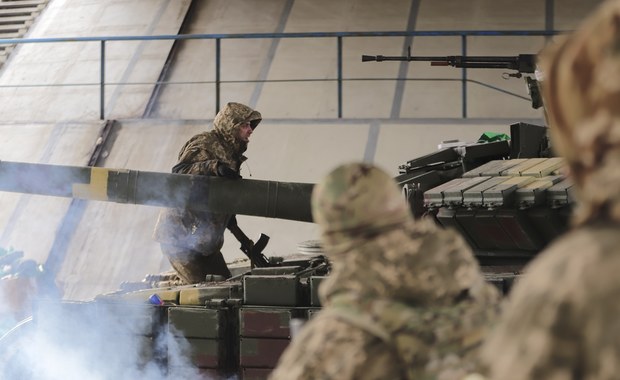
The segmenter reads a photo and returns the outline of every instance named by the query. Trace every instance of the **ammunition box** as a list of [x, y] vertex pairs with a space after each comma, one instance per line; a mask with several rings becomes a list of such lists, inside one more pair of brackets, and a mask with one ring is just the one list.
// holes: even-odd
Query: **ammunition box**
[[299, 277], [292, 275], [270, 276], [259, 276], [252, 275], [244, 277], [244, 303], [250, 305], [296, 306], [300, 306], [307, 303], [302, 301], [302, 291]]
[[241, 338], [240, 345], [240, 365], [243, 367], [276, 368], [275, 367], [281, 355], [291, 341], [288, 339], [250, 338]]
[[290, 322], [293, 317], [291, 309], [278, 309], [272, 308], [268, 309], [250, 308], [241, 308], [239, 311], [239, 335], [243, 337], [283, 338], [290, 339]]
[[[171, 356], [171, 352], [180, 353], [185, 357], [189, 357], [192, 364], [199, 368], [223, 368], [227, 366], [230, 360], [227, 354], [228, 350], [223, 340], [203, 339], [190, 338], [188, 339], [181, 337], [170, 336], [168, 340], [168, 351]], [[171, 351], [172, 346], [177, 348]]]
[[184, 336], [190, 338], [222, 339], [225, 335], [229, 319], [227, 310], [223, 309], [212, 309], [185, 307], [168, 308], [168, 318], [171, 329], [171, 334], [178, 336]]

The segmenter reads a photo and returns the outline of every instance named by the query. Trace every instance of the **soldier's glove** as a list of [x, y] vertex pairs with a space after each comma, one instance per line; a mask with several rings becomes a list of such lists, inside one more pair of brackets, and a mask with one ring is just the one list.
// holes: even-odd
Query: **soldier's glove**
[[221, 163], [220, 162], [217, 166], [217, 170], [218, 176], [224, 177], [232, 179], [237, 179], [242, 177], [234, 170], [225, 164]]

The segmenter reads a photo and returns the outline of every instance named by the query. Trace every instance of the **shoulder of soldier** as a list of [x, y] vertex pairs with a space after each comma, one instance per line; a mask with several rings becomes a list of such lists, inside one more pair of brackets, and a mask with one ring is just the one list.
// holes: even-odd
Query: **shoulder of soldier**
[[196, 152], [201, 151], [210, 150], [219, 143], [217, 138], [211, 131], [207, 131], [196, 135], [189, 139], [184, 145], [180, 151], [179, 155], [180, 157], [190, 152]]
[[188, 146], [195, 146], [200, 145], [207, 144], [217, 139], [213, 131], [206, 131], [193, 136], [193, 137], [189, 139], [185, 145]]
[[[279, 379], [353, 379], [346, 374], [353, 372], [360, 365], [355, 361], [343, 359], [351, 355], [361, 357], [353, 354], [367, 347], [366, 342], [375, 338], [374, 337], [353, 326], [326, 313], [322, 309], [312, 320], [308, 321], [299, 334], [293, 340], [283, 354], [276, 368], [270, 376], [270, 380]], [[348, 352], [343, 356], [343, 352]]]

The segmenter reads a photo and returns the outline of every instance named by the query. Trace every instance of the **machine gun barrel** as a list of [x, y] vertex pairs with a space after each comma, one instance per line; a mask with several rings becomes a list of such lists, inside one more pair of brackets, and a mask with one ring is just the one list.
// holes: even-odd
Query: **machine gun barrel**
[[374, 56], [368, 55], [362, 55], [362, 62], [374, 61], [378, 62], [387, 61], [432, 61], [444, 59], [447, 57], [431, 56], [388, 56], [378, 55]]
[[231, 180], [227, 178], [118, 169], [40, 164], [0, 161], [0, 191], [34, 194], [123, 203], [166, 207], [185, 208], [201, 211], [257, 216], [308, 222], [312, 221], [310, 199], [314, 184], [242, 179]]
[[387, 56], [379, 55], [375, 56], [367, 55], [362, 55], [362, 62], [374, 61], [378, 62], [387, 61], [421, 61], [430, 62], [431, 66], [450, 66], [460, 68], [480, 68], [503, 69], [514, 70], [520, 73], [535, 73], [535, 68], [536, 55], [532, 54], [521, 54], [517, 56], [412, 56], [409, 54], [406, 56]]

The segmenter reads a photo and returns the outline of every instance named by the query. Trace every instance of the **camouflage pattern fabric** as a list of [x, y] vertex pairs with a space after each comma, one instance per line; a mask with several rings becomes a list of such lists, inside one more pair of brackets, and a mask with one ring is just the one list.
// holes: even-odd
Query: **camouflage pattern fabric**
[[425, 220], [414, 221], [405, 200], [392, 178], [379, 168], [365, 164], [348, 164], [335, 169], [324, 181], [316, 186], [313, 195], [313, 216], [320, 226], [325, 250], [332, 264], [332, 273], [321, 285], [319, 291], [323, 309], [315, 318], [308, 322], [284, 353], [270, 379], [455, 379], [475, 370], [476, 364], [473, 358], [490, 323], [497, 313], [498, 294], [491, 285], [486, 284], [475, 259], [463, 239], [454, 232], [440, 229], [433, 222]]
[[[237, 103], [228, 103], [217, 114], [213, 123], [214, 129], [194, 136], [183, 146], [179, 154], [177, 163], [172, 171], [176, 173], [212, 176], [218, 176], [217, 166], [222, 163], [239, 173], [241, 163], [247, 159], [243, 154], [247, 148], [247, 143], [236, 138], [240, 124], [250, 122], [254, 129], [261, 120], [261, 114], [245, 105]], [[191, 255], [201, 254], [207, 256], [218, 253], [224, 242], [224, 232], [231, 215], [206, 212], [200, 212], [181, 209], [164, 209], [160, 214], [153, 235], [154, 239], [164, 245], [178, 248], [164, 250], [168, 252], [176, 251], [180, 252], [179, 248], [195, 251]], [[189, 268], [194, 260], [188, 253], [188, 257], [178, 259], [179, 264]]]
[[620, 373], [620, 323], [618, 319], [620, 304], [616, 300], [620, 284], [618, 273], [620, 266], [620, 256], [617, 251], [620, 240], [618, 236], [618, 224], [582, 227], [560, 239], [539, 256], [526, 271], [526, 275], [514, 287], [509, 297], [509, 302], [496, 329], [491, 333], [483, 347], [481, 355], [482, 362], [488, 367], [487, 374], [489, 379], [617, 379]]
[[544, 52], [540, 58], [544, 74], [543, 90], [555, 149], [566, 158], [576, 189], [577, 202], [581, 206], [575, 216], [573, 230], [557, 240], [534, 260], [525, 270], [525, 275], [514, 287], [500, 322], [483, 347], [481, 359], [487, 367], [487, 377], [494, 379], [614, 379], [620, 378], [620, 304], [617, 300], [620, 288], [620, 256], [617, 251], [620, 244], [620, 129], [620, 1], [615, 0], [604, 4], [584, 21], [580, 28], [566, 39]]
[[565, 158], [570, 168], [570, 174], [576, 185], [580, 206], [575, 215], [576, 224], [597, 220], [607, 220], [620, 221], [620, 172], [617, 168], [620, 161], [620, 41], [620, 2], [615, 0], [605, 3], [583, 23], [579, 30], [562, 43], [554, 46], [542, 54], [540, 65], [545, 76], [542, 87], [554, 150]]

